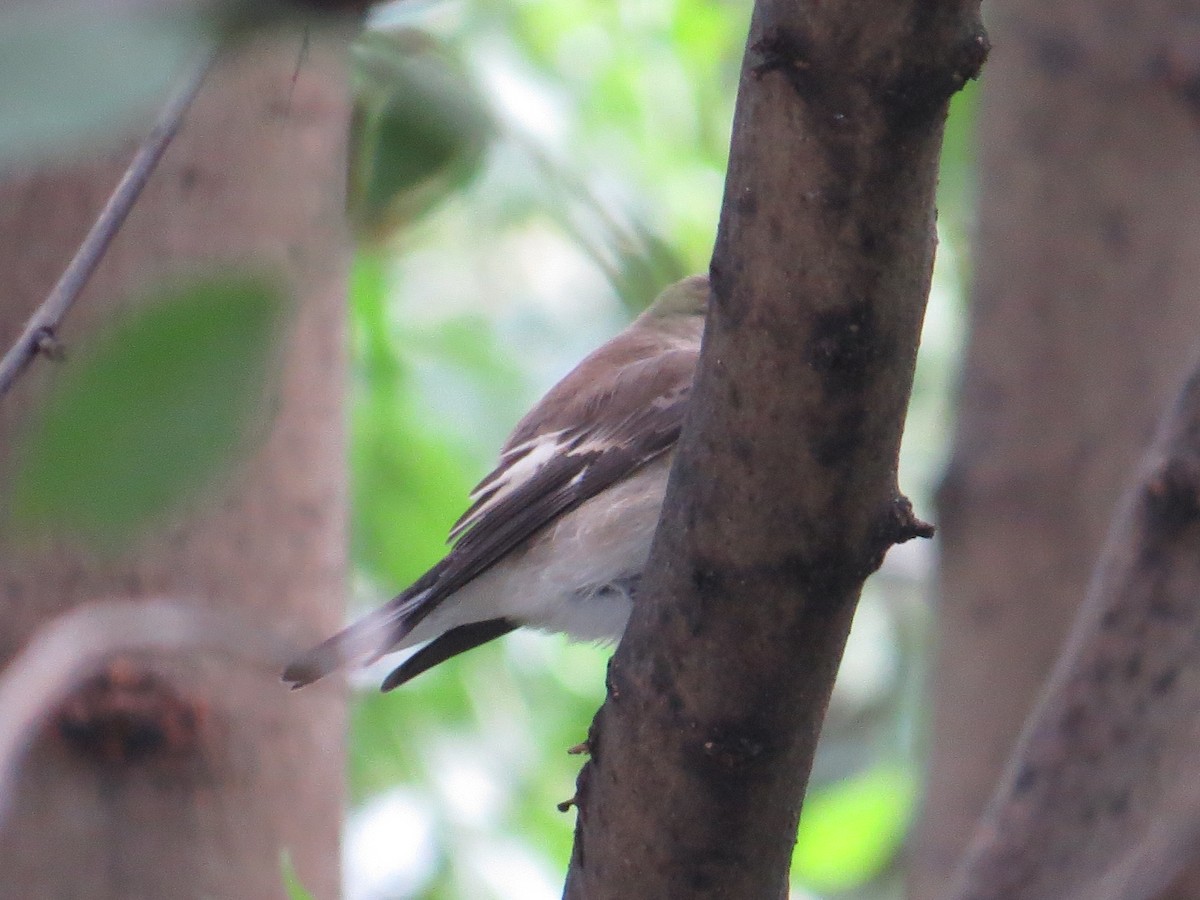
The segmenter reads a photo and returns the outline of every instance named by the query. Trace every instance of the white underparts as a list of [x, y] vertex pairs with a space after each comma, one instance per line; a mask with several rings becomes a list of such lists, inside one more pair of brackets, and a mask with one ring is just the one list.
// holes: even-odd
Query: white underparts
[[621, 482], [582, 504], [533, 536], [527, 545], [511, 554], [440, 604], [400, 645], [411, 646], [431, 639], [452, 627], [502, 616], [534, 628], [565, 633], [578, 640], [600, 641], [617, 639], [623, 631], [632, 605], [632, 588], [644, 568], [660, 512], [672, 454], [665, 454]]

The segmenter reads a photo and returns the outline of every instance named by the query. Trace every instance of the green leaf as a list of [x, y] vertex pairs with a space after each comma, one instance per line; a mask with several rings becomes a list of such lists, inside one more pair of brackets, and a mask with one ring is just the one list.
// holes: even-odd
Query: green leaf
[[447, 52], [428, 35], [408, 28], [395, 32], [368, 31], [354, 48], [357, 80], [355, 111], [352, 123], [348, 202], [350, 217], [362, 237], [379, 239], [414, 221], [477, 171], [493, 126], [481, 96]]
[[866, 882], [884, 867], [900, 847], [915, 798], [915, 785], [911, 774], [894, 765], [883, 765], [858, 776], [810, 792], [804, 803], [792, 865], [792, 877], [797, 882], [822, 893], [844, 890]]
[[136, 306], [144, 310], [91, 342], [65, 363], [60, 377], [17, 447], [13, 497], [13, 523], [20, 532], [66, 531], [101, 545], [119, 545], [155, 518], [205, 486], [230, 460], [245, 438], [252, 415], [260, 406], [284, 303], [280, 291], [265, 281], [246, 277], [222, 277], [162, 290]]
[[17, 5], [0, 13], [0, 138], [0, 160], [11, 161], [71, 149], [70, 144], [134, 127], [161, 103], [196, 44], [199, 20], [180, 14], [151, 16], [58, 2]]

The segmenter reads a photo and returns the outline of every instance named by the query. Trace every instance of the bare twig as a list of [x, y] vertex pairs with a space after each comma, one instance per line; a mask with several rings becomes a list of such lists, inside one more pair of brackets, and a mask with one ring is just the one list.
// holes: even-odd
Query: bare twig
[[0, 675], [0, 826], [10, 807], [21, 756], [45, 720], [69, 694], [105, 661], [121, 651], [138, 650], [176, 651], [199, 650], [219, 653], [262, 669], [274, 684], [277, 672], [296, 650], [266, 630], [250, 627], [233, 615], [166, 599], [147, 601], [108, 601], [77, 607], [44, 627]]
[[182, 124], [183, 118], [202, 85], [216, 58], [216, 51], [210, 51], [204, 55], [184, 82], [163, 108], [154, 126], [131, 161], [123, 176], [74, 256], [47, 297], [31, 317], [21, 335], [0, 361], [0, 397], [5, 394], [39, 353], [50, 356], [62, 353], [55, 332], [102, 259], [164, 153]]

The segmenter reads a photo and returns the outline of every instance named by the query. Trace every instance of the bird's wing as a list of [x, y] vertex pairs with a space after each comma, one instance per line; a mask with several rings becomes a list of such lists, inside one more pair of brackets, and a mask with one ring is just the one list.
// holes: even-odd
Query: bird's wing
[[672, 448], [679, 437], [699, 348], [688, 346], [629, 362], [603, 387], [593, 381], [602, 357], [595, 353], [556, 386], [522, 422], [507, 443], [497, 467], [471, 492], [472, 505], [450, 532], [455, 543], [448, 555], [401, 595], [295, 661], [283, 676], [296, 687], [312, 682], [345, 663], [370, 662], [396, 647], [437, 605], [552, 522]]

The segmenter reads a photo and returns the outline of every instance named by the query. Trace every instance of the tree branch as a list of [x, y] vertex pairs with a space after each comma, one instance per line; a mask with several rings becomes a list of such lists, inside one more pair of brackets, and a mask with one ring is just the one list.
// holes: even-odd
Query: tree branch
[[6, 393], [38, 354], [54, 356], [62, 352], [55, 333], [99, 264], [183, 121], [184, 117], [216, 58], [215, 51], [205, 54], [179, 89], [166, 103], [152, 129], [138, 149], [117, 186], [78, 249], [49, 294], [30, 318], [21, 335], [0, 361], [0, 398]]
[[970, 844], [951, 898], [1054, 898], [1058, 900], [1138, 900], [1156, 895], [1188, 860], [1200, 830], [1200, 769], [1195, 750], [1200, 731], [1200, 438], [1200, 370], [1196, 368], [1162, 423], [1155, 443], [1143, 460], [1139, 476], [1123, 498], [1075, 625], [1039, 705], [1028, 722], [996, 796]]
[[892, 543], [932, 532], [915, 518], [896, 486], [897, 455], [933, 261], [936, 175], [942, 128], [950, 96], [977, 72], [987, 50], [974, 1], [882, 5], [761, 0], [755, 7], [740, 88], [724, 207], [712, 267], [714, 294], [698, 376], [646, 578], [626, 634], [610, 665], [608, 698], [593, 724], [589, 744], [594, 756], [579, 775], [579, 816], [566, 898], [785, 896], [791, 848], [817, 736], [861, 586]]

